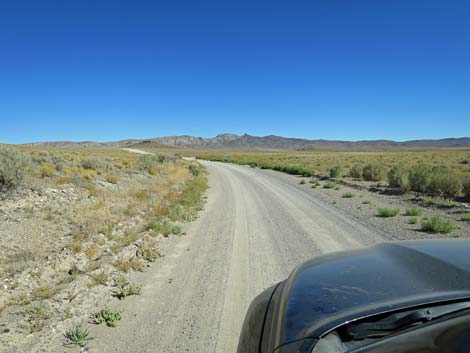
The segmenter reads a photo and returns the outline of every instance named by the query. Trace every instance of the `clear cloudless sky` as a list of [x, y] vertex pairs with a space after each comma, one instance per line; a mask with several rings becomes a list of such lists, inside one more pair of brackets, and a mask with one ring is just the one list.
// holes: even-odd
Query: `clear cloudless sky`
[[26, 1], [0, 1], [0, 141], [10, 143], [51, 140], [95, 140], [99, 141], [181, 134], [211, 136], [225, 132], [261, 135], [274, 134], [294, 137], [356, 140], [385, 138], [398, 140], [470, 136], [470, 1], [436, 0], [316, 0], [268, 1], [126, 0]]

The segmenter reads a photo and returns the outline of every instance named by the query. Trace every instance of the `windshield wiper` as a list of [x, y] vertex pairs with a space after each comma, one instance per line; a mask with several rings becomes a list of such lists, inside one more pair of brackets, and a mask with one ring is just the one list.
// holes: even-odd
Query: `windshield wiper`
[[385, 336], [397, 331], [410, 327], [410, 326], [422, 323], [442, 317], [446, 315], [450, 314], [470, 308], [470, 302], [460, 302], [451, 304], [424, 308], [392, 314], [378, 321], [372, 322], [364, 322], [350, 325], [345, 328], [348, 336], [354, 340], [359, 340], [367, 338], [377, 338]]

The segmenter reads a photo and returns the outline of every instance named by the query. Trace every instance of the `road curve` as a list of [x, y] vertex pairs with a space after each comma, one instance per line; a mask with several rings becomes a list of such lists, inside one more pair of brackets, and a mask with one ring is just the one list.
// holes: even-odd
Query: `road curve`
[[142, 295], [133, 299], [126, 304], [126, 319], [116, 328], [110, 331], [98, 327], [90, 352], [172, 353], [193, 352], [209, 353], [235, 353], [241, 325], [249, 303], [257, 293], [286, 277], [296, 265], [313, 256], [328, 252], [359, 247], [387, 240], [386, 235], [345, 215], [335, 208], [317, 199], [298, 185], [295, 177], [270, 171], [264, 171], [243, 166], [203, 161], [209, 173], [209, 187], [206, 207], [199, 218], [188, 227], [188, 236], [180, 238], [163, 259], [153, 266], [146, 274]]

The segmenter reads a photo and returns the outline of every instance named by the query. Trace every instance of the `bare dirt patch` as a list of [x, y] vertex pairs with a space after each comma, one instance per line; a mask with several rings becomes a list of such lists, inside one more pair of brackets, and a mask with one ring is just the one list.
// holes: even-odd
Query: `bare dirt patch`
[[160, 256], [160, 243], [172, 233], [181, 233], [181, 223], [195, 218], [202, 204], [202, 195], [207, 184], [204, 170], [195, 164], [170, 155], [152, 156], [140, 156], [122, 151], [85, 149], [70, 150], [66, 149], [29, 149], [24, 152], [32, 156], [32, 164], [26, 181], [15, 189], [3, 194], [0, 206], [0, 237], [2, 244], [0, 251], [0, 334], [1, 352], [33, 352], [46, 350], [51, 342], [65, 342], [64, 333], [70, 333], [79, 325], [87, 326], [91, 316], [113, 297], [123, 299], [127, 296], [140, 294], [140, 288], [129, 279], [132, 272], [143, 271]]

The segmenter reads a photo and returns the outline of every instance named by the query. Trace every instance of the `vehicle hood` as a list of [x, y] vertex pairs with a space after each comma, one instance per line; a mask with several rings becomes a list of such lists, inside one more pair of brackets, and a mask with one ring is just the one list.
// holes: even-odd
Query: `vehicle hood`
[[452, 239], [454, 240], [439, 240], [387, 243], [360, 250], [329, 254], [315, 258], [298, 267], [286, 281], [280, 294], [278, 330], [281, 345], [305, 338], [320, 338], [332, 330], [345, 323], [369, 316], [418, 305], [463, 298], [470, 298], [470, 240]]

